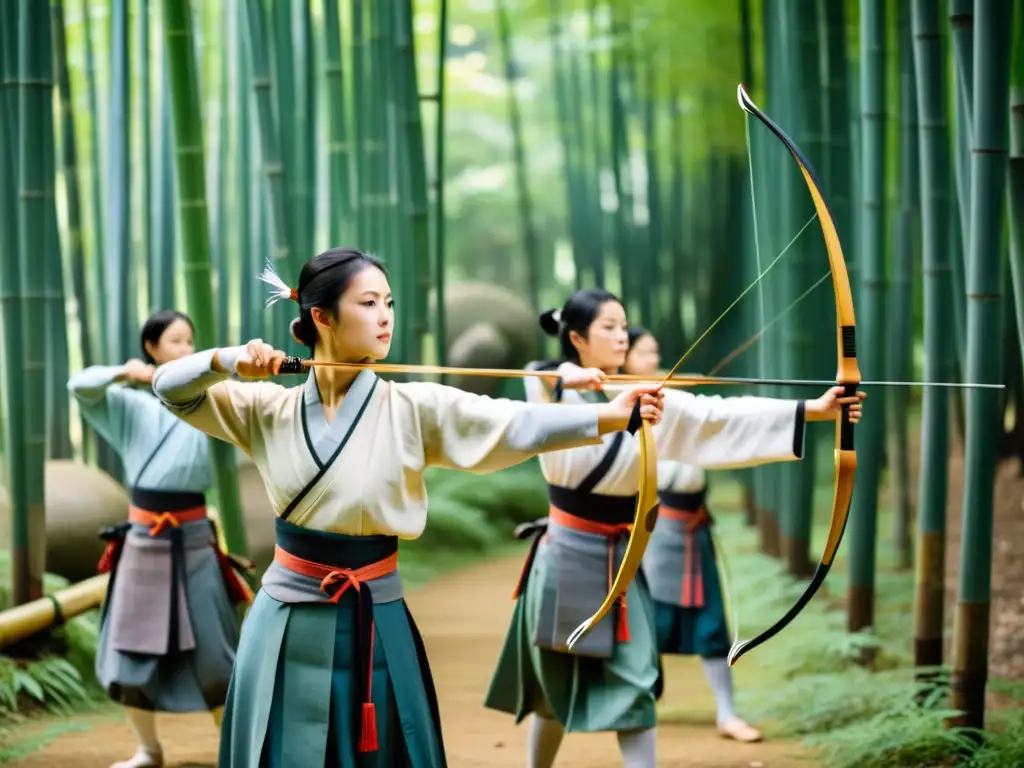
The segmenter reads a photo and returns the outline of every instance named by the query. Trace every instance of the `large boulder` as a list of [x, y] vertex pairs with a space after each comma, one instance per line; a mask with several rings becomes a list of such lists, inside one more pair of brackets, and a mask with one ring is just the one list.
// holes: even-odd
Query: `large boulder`
[[[101, 470], [70, 460], [49, 460], [45, 466], [46, 518], [46, 571], [60, 575], [73, 582], [93, 576], [105, 545], [97, 536], [102, 528], [122, 522], [126, 519], [128, 507], [128, 495], [121, 485]], [[2, 521], [2, 540], [6, 545], [10, 540], [10, 507], [6, 488], [0, 491], [0, 517]]]
[[[445, 325], [448, 361], [452, 366], [465, 367], [519, 368], [542, 355], [536, 310], [520, 296], [508, 289], [490, 284], [473, 282], [449, 285], [445, 292]], [[449, 379], [453, 386], [480, 394], [494, 395], [501, 387], [502, 379], [476, 376], [459, 376]]]
[[[129, 500], [127, 492], [121, 485], [102, 470], [75, 461], [51, 460], [46, 465], [46, 570], [76, 582], [94, 575], [104, 547], [97, 534], [105, 527], [122, 523], [127, 519]], [[274, 514], [261, 478], [253, 463], [246, 458], [238, 467], [238, 478], [245, 522], [249, 555], [262, 570], [272, 561], [274, 548]], [[6, 489], [0, 488], [0, 545], [6, 546], [10, 539], [10, 514]]]

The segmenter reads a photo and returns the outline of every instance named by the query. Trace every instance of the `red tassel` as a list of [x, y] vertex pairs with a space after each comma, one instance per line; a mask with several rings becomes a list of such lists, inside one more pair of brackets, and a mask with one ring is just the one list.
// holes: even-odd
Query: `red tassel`
[[362, 711], [361, 734], [358, 748], [360, 753], [371, 752], [376, 752], [378, 749], [378, 740], [376, 719], [375, 704], [371, 702], [362, 704]]
[[619, 599], [619, 618], [617, 628], [617, 633], [616, 638], [617, 642], [629, 642], [630, 638], [630, 634], [628, 624], [628, 620], [627, 605], [625, 597]]
[[118, 543], [111, 541], [106, 546], [97, 566], [97, 572], [101, 574], [110, 572], [112, 568]]

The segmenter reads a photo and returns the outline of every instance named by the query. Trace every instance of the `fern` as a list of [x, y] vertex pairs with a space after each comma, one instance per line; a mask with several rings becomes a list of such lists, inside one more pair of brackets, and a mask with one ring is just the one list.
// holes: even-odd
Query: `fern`
[[985, 741], [967, 763], [965, 768], [1003, 768], [1007, 766], [1024, 766], [1024, 712], [1020, 709], [1012, 709], [993, 713], [990, 724], [991, 732], [987, 734]]
[[945, 727], [945, 719], [957, 713], [936, 709], [927, 709], [908, 706], [901, 710], [881, 712], [871, 717], [831, 731], [826, 735], [808, 738], [806, 743], [819, 749], [823, 764], [836, 768], [915, 768], [919, 766], [957, 765], [976, 748], [978, 735], [963, 729], [950, 729]]

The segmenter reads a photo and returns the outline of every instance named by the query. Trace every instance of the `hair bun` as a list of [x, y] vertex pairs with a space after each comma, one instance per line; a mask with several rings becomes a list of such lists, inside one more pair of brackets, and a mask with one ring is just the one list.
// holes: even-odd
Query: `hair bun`
[[561, 329], [561, 309], [549, 309], [540, 314], [539, 320], [540, 326], [545, 333], [551, 336], [557, 337]]
[[316, 339], [306, 339], [308, 328], [300, 317], [293, 320], [290, 325], [290, 331], [293, 339], [303, 346], [312, 347]]

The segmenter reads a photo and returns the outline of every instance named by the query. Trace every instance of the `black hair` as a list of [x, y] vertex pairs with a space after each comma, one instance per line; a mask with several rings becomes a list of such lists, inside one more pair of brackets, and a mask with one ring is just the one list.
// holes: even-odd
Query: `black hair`
[[159, 310], [150, 315], [142, 326], [140, 337], [140, 347], [143, 360], [149, 364], [155, 365], [156, 361], [149, 352], [146, 346], [147, 342], [155, 346], [159, 344], [160, 339], [169, 326], [180, 320], [186, 322], [194, 333], [195, 329], [192, 321], [188, 315], [179, 311], [166, 309], [168, 310]]
[[559, 339], [562, 355], [568, 361], [579, 362], [579, 355], [570, 338], [570, 333], [574, 331], [585, 338], [589, 328], [598, 315], [602, 306], [610, 300], [621, 304], [620, 298], [610, 292], [599, 288], [580, 289], [571, 295], [560, 310], [550, 308], [540, 315], [540, 325], [544, 332]]
[[644, 336], [650, 335], [650, 331], [641, 326], [631, 326], [628, 330], [628, 351], [632, 350], [638, 340]]
[[347, 289], [356, 275], [368, 267], [375, 267], [387, 276], [387, 272], [380, 261], [373, 256], [356, 249], [348, 248], [333, 248], [317, 255], [306, 262], [300, 273], [296, 299], [300, 307], [300, 316], [291, 323], [291, 331], [294, 338], [313, 352], [318, 337], [311, 310], [315, 308], [327, 309], [335, 316], [337, 302]]

